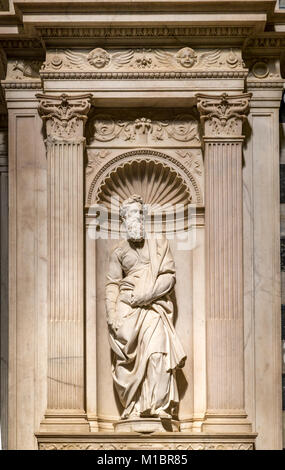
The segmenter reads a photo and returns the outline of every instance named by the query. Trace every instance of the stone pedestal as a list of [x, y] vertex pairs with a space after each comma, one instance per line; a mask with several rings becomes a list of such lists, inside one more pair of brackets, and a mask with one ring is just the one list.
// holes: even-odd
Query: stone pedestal
[[179, 422], [171, 419], [147, 418], [130, 418], [125, 420], [121, 420], [115, 423], [114, 424], [114, 429], [116, 433], [123, 433], [127, 432], [130, 433], [135, 432], [139, 433], [148, 434], [160, 432], [179, 432]]
[[251, 435], [240, 433], [201, 433], [195, 434], [172, 432], [154, 433], [150, 435], [138, 435], [138, 433], [128, 432], [130, 433], [93, 433], [74, 435], [57, 436], [44, 433], [37, 435], [40, 450], [138, 450], [142, 451], [153, 450], [221, 450], [254, 450], [256, 434]]

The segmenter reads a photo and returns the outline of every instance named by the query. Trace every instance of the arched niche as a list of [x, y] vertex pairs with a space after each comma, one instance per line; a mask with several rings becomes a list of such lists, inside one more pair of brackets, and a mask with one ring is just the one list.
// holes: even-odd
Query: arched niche
[[[109, 161], [98, 171], [90, 185], [87, 197], [87, 206], [89, 207], [99, 202], [108, 205], [111, 194], [117, 194], [121, 199], [125, 199], [135, 192], [141, 192], [145, 202], [149, 204], [157, 203], [161, 204], [180, 203], [195, 204], [200, 207], [203, 205], [203, 197], [199, 181], [183, 164], [179, 159], [159, 151], [147, 149], [139, 149], [126, 152], [117, 156]], [[157, 192], [162, 193], [157, 197]]]
[[[185, 207], [190, 204], [198, 206], [198, 212], [203, 206], [203, 198], [199, 182], [180, 161], [164, 153], [147, 149], [141, 149], [126, 152], [110, 160], [101, 168], [92, 181], [87, 196], [87, 208], [102, 203], [109, 212], [111, 208], [111, 197], [117, 195], [118, 204], [133, 194], [140, 194], [146, 204], [150, 204], [154, 211], [159, 207], [167, 208], [174, 204], [180, 204]], [[86, 311], [87, 329], [86, 333], [87, 347], [87, 410], [92, 429], [101, 431], [113, 429], [112, 422], [118, 420], [121, 410], [114, 390], [111, 373], [111, 358], [107, 330], [105, 307], [105, 281], [109, 260], [109, 254], [118, 241], [109, 237], [101, 238], [96, 235], [96, 212], [89, 211], [86, 221]], [[170, 243], [176, 266], [176, 285], [175, 289], [176, 305], [176, 314], [175, 327], [185, 349], [188, 358], [183, 373], [179, 379], [181, 397], [179, 417], [185, 429], [190, 430], [195, 412], [194, 401], [194, 355], [193, 335], [195, 310], [201, 313], [198, 323], [204, 317], [203, 304], [195, 286], [203, 290], [203, 277], [204, 249], [203, 232], [199, 231], [197, 241], [199, 246], [181, 251], [173, 238]]]

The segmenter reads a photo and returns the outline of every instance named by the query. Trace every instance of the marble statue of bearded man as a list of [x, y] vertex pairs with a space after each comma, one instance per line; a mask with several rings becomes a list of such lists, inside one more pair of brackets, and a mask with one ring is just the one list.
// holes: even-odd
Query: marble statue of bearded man
[[112, 373], [116, 389], [124, 409], [121, 419], [137, 417], [171, 418], [179, 400], [176, 379], [176, 369], [184, 366], [186, 357], [173, 325], [173, 304], [170, 295], [175, 283], [175, 266], [167, 239], [144, 239], [144, 228], [143, 202], [140, 196], [134, 195], [122, 203], [120, 210], [120, 217], [125, 226], [127, 238], [121, 241], [111, 254], [106, 286], [106, 305], [110, 344], [114, 354]]

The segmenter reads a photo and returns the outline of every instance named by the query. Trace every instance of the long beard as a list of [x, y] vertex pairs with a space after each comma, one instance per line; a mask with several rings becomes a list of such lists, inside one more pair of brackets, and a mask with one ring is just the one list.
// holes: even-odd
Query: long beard
[[125, 225], [127, 237], [128, 240], [136, 242], [141, 241], [144, 239], [144, 226], [141, 220], [135, 219], [130, 219], [127, 221], [125, 221]]

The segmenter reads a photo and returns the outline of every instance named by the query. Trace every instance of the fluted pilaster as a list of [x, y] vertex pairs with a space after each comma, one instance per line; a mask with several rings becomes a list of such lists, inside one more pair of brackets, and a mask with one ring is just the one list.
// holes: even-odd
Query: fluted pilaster
[[48, 387], [46, 420], [44, 424], [53, 425], [57, 431], [70, 426], [74, 432], [79, 425], [80, 430], [88, 424], [85, 420], [84, 357], [84, 260], [83, 177], [84, 163], [83, 156], [85, 139], [83, 136], [84, 126], [90, 106], [90, 95], [69, 97], [65, 95], [58, 97], [38, 95], [40, 100], [39, 113], [46, 122], [47, 137], [46, 142], [48, 165], [48, 327]]
[[225, 429], [233, 431], [250, 431], [250, 426], [246, 419], [244, 407], [244, 363], [243, 340], [243, 275], [242, 230], [242, 124], [249, 107], [249, 94], [230, 97], [224, 94], [216, 97], [201, 95], [197, 96], [199, 110], [204, 133], [205, 157], [205, 219], [206, 241], [206, 330], [207, 362], [207, 414], [203, 430], [221, 431]]
[[8, 339], [9, 333], [8, 328], [9, 324], [8, 305], [8, 159], [7, 136], [7, 129], [0, 128], [0, 272], [1, 276], [0, 293], [0, 340], [1, 362], [0, 398], [1, 402], [1, 431], [2, 449], [7, 450], [8, 446], [8, 393], [9, 389], [8, 384], [8, 357], [9, 353], [8, 344]]

